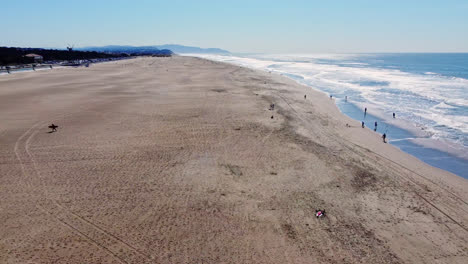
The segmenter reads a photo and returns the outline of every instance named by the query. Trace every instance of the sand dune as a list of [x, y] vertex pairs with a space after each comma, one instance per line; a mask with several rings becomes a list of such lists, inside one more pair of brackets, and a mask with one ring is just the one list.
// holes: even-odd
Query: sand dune
[[[0, 76], [0, 223], [0, 263], [466, 263], [468, 256], [468, 182], [460, 177], [429, 166], [389, 145], [382, 143], [380, 136], [340, 114], [333, 102], [323, 94], [276, 75], [190, 57], [144, 58], [92, 65], [88, 68], [60, 69]], [[316, 219], [315, 208], [326, 208], [327, 218]], [[50, 122], [59, 125], [58, 132], [48, 134]], [[268, 110], [270, 103], [275, 103], [275, 111]]]

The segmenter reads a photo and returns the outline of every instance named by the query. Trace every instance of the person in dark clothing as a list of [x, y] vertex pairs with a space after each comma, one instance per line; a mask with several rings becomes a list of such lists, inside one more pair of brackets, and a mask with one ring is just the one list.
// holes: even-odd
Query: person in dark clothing
[[304, 99], [306, 99], [306, 95], [304, 95]]
[[58, 127], [57, 125], [53, 124], [52, 124], [48, 127], [52, 129], [51, 133], [52, 132], [56, 132]]
[[374, 131], [378, 130], [377, 129], [377, 121], [375, 121], [375, 124]]
[[362, 126], [363, 129], [365, 126], [365, 124], [363, 120], [361, 124]]
[[365, 108], [364, 115], [365, 117], [367, 113], [367, 108]]
[[382, 136], [384, 144], [385, 142], [386, 144], [386, 134], [385, 132]]
[[393, 113], [393, 118], [395, 118], [395, 113]]

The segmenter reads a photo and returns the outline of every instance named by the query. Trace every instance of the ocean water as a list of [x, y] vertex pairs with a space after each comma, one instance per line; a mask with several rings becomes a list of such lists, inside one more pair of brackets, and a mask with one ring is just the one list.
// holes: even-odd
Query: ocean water
[[[369, 128], [374, 129], [374, 121], [378, 122], [377, 133], [387, 133], [390, 143], [433, 166], [447, 170], [468, 179], [468, 53], [457, 54], [453, 53], [436, 54], [432, 53], [403, 54], [311, 54], [296, 55], [284, 54], [214, 55], [195, 55], [201, 57], [281, 74], [333, 96], [338, 107], [345, 114], [359, 121], [364, 121]], [[364, 117], [363, 110], [366, 106], [368, 113]], [[397, 118], [391, 117], [394, 112]]]

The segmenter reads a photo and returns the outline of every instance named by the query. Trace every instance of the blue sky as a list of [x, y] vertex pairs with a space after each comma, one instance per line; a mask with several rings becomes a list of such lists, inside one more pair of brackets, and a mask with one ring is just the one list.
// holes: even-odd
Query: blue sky
[[224, 1], [200, 0], [196, 1], [118, 0], [13, 0], [9, 1], [1, 0], [0, 7], [1, 20], [0, 29], [0, 46], [64, 47], [69, 43], [80, 46], [117, 44], [140, 45], [179, 44], [206, 47], [216, 47], [238, 52], [294, 53], [345, 52], [468, 52], [468, 0], [424, 0], [389, 0], [337, 0], [303, 1], [299, 0], [277, 1], [250, 0]]

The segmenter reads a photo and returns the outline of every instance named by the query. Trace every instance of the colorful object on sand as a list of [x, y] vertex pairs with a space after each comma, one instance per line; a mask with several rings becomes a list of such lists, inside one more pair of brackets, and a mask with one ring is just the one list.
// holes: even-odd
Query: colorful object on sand
[[317, 218], [325, 217], [325, 210], [317, 209], [315, 215]]

